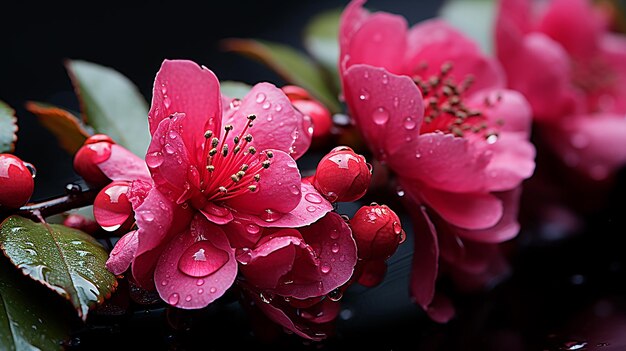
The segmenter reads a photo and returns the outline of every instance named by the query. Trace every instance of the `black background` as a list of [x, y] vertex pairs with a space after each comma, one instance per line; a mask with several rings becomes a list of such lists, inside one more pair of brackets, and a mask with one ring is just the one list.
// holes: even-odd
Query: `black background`
[[[586, 342], [585, 350], [622, 350], [624, 343], [620, 338], [626, 329], [624, 269], [624, 181], [622, 176], [609, 194], [607, 201], [600, 209], [578, 216], [584, 226], [576, 235], [565, 235], [559, 222], [541, 222], [530, 214], [518, 239], [506, 245], [514, 248], [512, 276], [488, 293], [455, 296], [459, 315], [445, 327], [431, 322], [409, 300], [407, 287], [411, 253], [411, 237], [390, 260], [390, 271], [383, 285], [371, 290], [356, 289], [344, 297], [345, 307], [353, 316], [338, 320], [338, 335], [322, 344], [304, 342], [292, 336], [285, 336], [268, 344], [251, 334], [247, 317], [233, 304], [226, 303], [208, 308], [206, 314], [195, 319], [192, 328], [174, 329], [167, 323], [164, 310], [139, 311], [112, 326], [105, 320], [94, 318], [88, 327], [79, 326], [69, 349], [134, 349], [225, 350], [246, 347], [278, 349], [332, 349], [361, 348], [365, 350], [560, 350], [572, 347], [572, 342]], [[58, 147], [54, 139], [23, 107], [27, 100], [52, 102], [77, 111], [77, 104], [63, 64], [64, 59], [83, 59], [114, 68], [130, 78], [149, 100], [154, 77], [163, 59], [185, 58], [206, 65], [222, 79], [252, 83], [268, 80], [278, 85], [284, 84], [276, 75], [255, 62], [220, 50], [219, 40], [230, 37], [261, 38], [301, 47], [301, 31], [312, 16], [322, 10], [343, 7], [348, 2], [334, 0], [302, 1], [273, 0], [271, 1], [208, 1], [190, 4], [179, 1], [138, 5], [107, 2], [71, 4], [22, 2], [2, 5], [0, 20], [0, 97], [18, 111], [20, 131], [16, 154], [38, 166], [34, 199], [62, 194], [65, 184], [77, 179], [71, 168], [71, 157]], [[441, 1], [372, 1], [367, 7], [402, 14], [412, 23], [434, 16]], [[355, 208], [345, 207], [348, 213]]]

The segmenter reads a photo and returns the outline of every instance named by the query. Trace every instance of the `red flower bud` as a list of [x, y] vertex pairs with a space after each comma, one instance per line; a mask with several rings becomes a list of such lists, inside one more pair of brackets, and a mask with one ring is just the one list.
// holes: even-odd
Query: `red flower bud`
[[344, 146], [340, 146], [335, 148], [325, 156], [321, 160], [318, 165], [313, 183], [314, 187], [331, 202], [348, 202], [357, 200], [365, 194], [369, 186], [372, 174], [371, 167], [363, 156], [355, 153], [351, 148]]
[[82, 147], [79, 149], [74, 158], [74, 169], [87, 182], [96, 186], [102, 186], [112, 181], [99, 169], [98, 164], [107, 160], [111, 154], [111, 145], [115, 143], [109, 136], [102, 134], [96, 134], [87, 139]]
[[102, 189], [97, 195], [93, 206], [94, 216], [98, 224], [106, 231], [114, 231], [118, 229], [128, 221], [132, 219], [133, 210], [127, 194], [129, 189], [130, 183], [122, 181], [114, 181]]
[[63, 220], [63, 225], [80, 230], [89, 234], [93, 234], [99, 229], [99, 225], [94, 221], [81, 215], [77, 214], [71, 214]]
[[358, 281], [359, 284], [370, 288], [379, 285], [383, 280], [385, 276], [387, 269], [387, 263], [383, 260], [369, 260], [367, 261], [362, 261], [363, 265], [361, 271]]
[[0, 206], [15, 209], [20, 207], [27, 203], [32, 195], [34, 188], [33, 172], [29, 169], [33, 167], [19, 158], [10, 154], [0, 154]]
[[399, 244], [405, 240], [406, 235], [402, 228], [401, 223], [399, 218], [388, 206], [373, 203], [369, 206], [364, 206], [360, 208], [349, 222], [357, 245], [359, 258], [369, 260], [384, 260], [391, 256], [396, 250]]
[[304, 89], [297, 86], [289, 85], [282, 88], [283, 92], [287, 95], [293, 106], [305, 115], [310, 117], [313, 125], [313, 132], [312, 137], [315, 139], [320, 139], [329, 135], [332, 125], [332, 118], [330, 112], [323, 104], [311, 97], [311, 95]]

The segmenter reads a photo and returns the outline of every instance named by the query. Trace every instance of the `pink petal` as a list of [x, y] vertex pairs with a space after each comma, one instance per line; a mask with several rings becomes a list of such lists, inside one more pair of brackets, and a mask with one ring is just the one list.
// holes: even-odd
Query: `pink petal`
[[[237, 257], [242, 265], [240, 269], [248, 282], [259, 289], [276, 289], [281, 278], [292, 270], [297, 248], [306, 245], [296, 230], [296, 236], [281, 235], [270, 239], [252, 250], [246, 249]], [[292, 229], [288, 229], [285, 231], [292, 231]]]
[[352, 276], [357, 259], [357, 248], [350, 229], [343, 219], [337, 213], [329, 213], [311, 226], [299, 228], [305, 243], [311, 247], [319, 260], [315, 275], [311, 275], [309, 260], [296, 260], [288, 279], [276, 288], [277, 294], [303, 299], [325, 295], [347, 282]]
[[626, 120], [623, 115], [609, 114], [595, 114], [568, 117], [568, 123], [560, 125], [556, 128], [547, 129], [543, 130], [548, 140], [568, 165], [582, 170], [593, 179], [602, 180], [610, 176], [626, 163]]
[[333, 209], [332, 204], [322, 197], [310, 183], [301, 182], [301, 195], [298, 205], [288, 213], [268, 212], [263, 213], [259, 216], [253, 216], [240, 213], [235, 214], [237, 217], [251, 221], [260, 226], [265, 227], [300, 227], [311, 224], [321, 218]]
[[228, 235], [231, 246], [235, 248], [247, 248], [254, 247], [262, 235], [263, 235], [264, 229], [251, 221], [239, 218], [238, 217], [224, 226], [224, 230]]
[[434, 321], [438, 323], [446, 323], [455, 316], [455, 309], [450, 299], [445, 296], [440, 294], [436, 294], [433, 299], [430, 305], [426, 308], [426, 312], [430, 318]]
[[129, 181], [138, 180], [150, 181], [150, 173], [143, 160], [125, 148], [114, 143], [111, 147], [111, 154], [109, 158], [96, 166], [109, 178], [114, 181], [118, 180]]
[[157, 188], [152, 188], [142, 202], [138, 202], [134, 207], [135, 213], [135, 218], [138, 229], [138, 245], [136, 255], [132, 267], [133, 276], [140, 285], [147, 289], [151, 287], [153, 280], [152, 274], [157, 260], [166, 243], [174, 236], [188, 228], [191, 217], [191, 210], [183, 208], [177, 205], [160, 192]]
[[191, 146], [180, 132], [185, 130], [184, 126], [188, 116], [182, 114], [176, 114], [167, 119], [162, 120], [157, 129], [153, 133], [153, 137], [148, 149], [146, 157], [146, 162], [152, 174], [152, 177], [156, 186], [162, 193], [167, 194], [170, 199], [175, 201], [182, 195], [189, 186], [186, 174], [186, 170], [194, 163], [190, 156], [188, 146]]
[[486, 170], [489, 180], [487, 185], [490, 191], [506, 191], [514, 188], [521, 184], [522, 181], [531, 177], [535, 168], [535, 163], [534, 161], [536, 152], [534, 146], [527, 138], [514, 133], [502, 132], [495, 143], [487, 147], [493, 152], [491, 160]]
[[350, 43], [354, 35], [369, 17], [369, 12], [362, 7], [366, 0], [353, 0], [346, 6], [341, 15], [339, 33], [340, 55], [340, 62], [339, 69], [342, 74], [347, 67], [342, 64], [344, 61], [344, 56], [348, 54]]
[[407, 25], [406, 21], [403, 17], [381, 12], [369, 16], [354, 33], [346, 45], [342, 63], [346, 69], [355, 64], [366, 64], [384, 68], [390, 72], [398, 74], [402, 74], [403, 64], [401, 58], [404, 54], [406, 50], [406, 41]]
[[[598, 98], [598, 109], [602, 111], [618, 113], [626, 113], [626, 84], [622, 84], [626, 79], [626, 52], [626, 36], [609, 33], [606, 33], [601, 39], [600, 46], [602, 60], [606, 63], [613, 76], [613, 83]], [[606, 101], [608, 96], [608, 104]]]
[[388, 159], [389, 166], [404, 178], [418, 180], [427, 186], [447, 191], [462, 192], [484, 191], [488, 188], [489, 180], [484, 172], [489, 164], [491, 157], [490, 153], [466, 139], [447, 134], [437, 132], [420, 135], [413, 143], [406, 143], [404, 148], [400, 149]]
[[[478, 45], [451, 26], [442, 20], [434, 19], [422, 22], [412, 28], [408, 35], [408, 50], [405, 55], [406, 59], [406, 67], [403, 74], [418, 75], [424, 79], [439, 73], [442, 65], [449, 62], [453, 65], [448, 77], [459, 84], [469, 75], [475, 78], [474, 82], [468, 91], [469, 94], [487, 88], [494, 88], [505, 87], [505, 76], [499, 64], [494, 60], [481, 53]], [[421, 68], [423, 63], [427, 65], [425, 69]]]
[[502, 201], [493, 195], [488, 193], [455, 193], [438, 190], [428, 187], [421, 187], [417, 190], [413, 187], [404, 186], [405, 190], [412, 192], [418, 191], [425, 203], [435, 210], [441, 217], [455, 226], [467, 229], [484, 229], [492, 227], [498, 223], [502, 217], [503, 213], [503, 206]]
[[410, 209], [415, 230], [414, 243], [414, 250], [412, 262], [411, 280], [410, 285], [410, 293], [417, 303], [425, 309], [431, 304], [435, 293], [435, 283], [438, 275], [439, 257], [439, 250], [436, 230], [427, 213], [424, 206], [414, 205], [420, 209], [414, 208]]
[[[486, 89], [471, 95], [465, 100], [465, 104], [470, 108], [480, 110], [487, 120], [490, 125], [497, 126], [498, 131], [511, 132], [515, 132], [528, 139], [531, 131], [532, 115], [532, 109], [525, 97], [517, 91], [505, 89]], [[484, 103], [489, 100], [489, 104]]]
[[424, 110], [422, 96], [415, 84], [409, 77], [394, 75], [381, 68], [377, 68], [366, 65], [355, 65], [346, 71], [344, 78], [344, 95], [352, 117], [377, 158], [383, 160], [398, 149], [405, 148], [407, 138], [413, 140], [418, 136]]
[[154, 275], [157, 290], [164, 301], [173, 306], [184, 309], [194, 309], [206, 307], [210, 303], [220, 297], [230, 288], [234, 281], [237, 273], [237, 265], [234, 255], [234, 250], [230, 247], [227, 236], [222, 229], [208, 221], [200, 215], [196, 215], [192, 221], [190, 231], [180, 233], [167, 245], [158, 261]]
[[218, 79], [212, 71], [191, 61], [183, 60], [164, 60], [155, 80], [153, 91], [152, 105], [149, 114], [150, 131], [153, 136], [161, 122], [163, 120], [175, 113], [180, 113], [188, 116], [186, 120], [182, 122], [182, 136], [189, 147], [190, 154], [195, 155], [205, 141], [204, 132], [209, 129], [218, 132], [221, 128], [221, 98]]
[[495, 46], [499, 57], [512, 57], [521, 44], [523, 36], [531, 30], [533, 25], [531, 14], [531, 2], [527, 0], [499, 0], [495, 28]]
[[557, 118], [564, 114], [580, 110], [584, 102], [584, 98], [577, 96], [578, 92], [570, 86], [570, 60], [567, 54], [559, 44], [541, 33], [532, 33], [525, 36], [519, 48], [513, 52], [499, 53], [499, 58], [507, 74], [509, 87], [522, 93], [527, 98], [533, 109], [535, 119], [548, 120]]
[[[224, 115], [223, 125], [229, 124], [235, 126], [230, 135], [238, 136], [245, 126], [250, 122], [246, 117], [252, 114], [257, 116], [253, 123], [253, 127], [249, 128], [246, 134], [250, 133], [253, 137], [251, 145], [259, 150], [274, 149], [301, 155], [307, 150], [310, 144], [310, 135], [301, 133], [304, 117], [302, 113], [295, 109], [282, 90], [269, 83], [259, 83], [242, 99], [240, 105]], [[297, 139], [300, 149], [296, 150], [293, 146]]]
[[226, 224], [233, 220], [234, 216], [233, 217], [232, 211], [227, 208], [218, 205], [212, 202], [208, 202], [205, 207], [199, 210], [208, 220], [216, 224], [221, 225]]
[[481, 230], [469, 230], [461, 228], [456, 229], [457, 234], [464, 239], [480, 242], [489, 243], [500, 243], [512, 239], [519, 233], [520, 227], [517, 219], [519, 207], [519, 202], [522, 190], [521, 186], [510, 191], [495, 194], [502, 202], [504, 210], [502, 217], [496, 225], [490, 228]]
[[127, 233], [118, 240], [110, 254], [106, 264], [107, 269], [115, 275], [119, 275], [125, 272], [129, 267], [135, 255], [138, 244], [138, 239], [137, 230]]
[[552, 0], [547, 7], [547, 10], [539, 24], [539, 30], [558, 42], [571, 54], [580, 57], [590, 56], [597, 48], [597, 42], [603, 29], [603, 22], [589, 0]]
[[[300, 186], [301, 178], [296, 162], [285, 152], [277, 150], [272, 150], [273, 157], [270, 161], [270, 167], [260, 172], [260, 180], [257, 185], [257, 190], [253, 192], [246, 192], [227, 201], [228, 206], [237, 211], [259, 216], [265, 216], [268, 209], [273, 212], [280, 214], [288, 213], [296, 208], [302, 197]], [[267, 222], [271, 222], [273, 218], [265, 217], [271, 219]]]

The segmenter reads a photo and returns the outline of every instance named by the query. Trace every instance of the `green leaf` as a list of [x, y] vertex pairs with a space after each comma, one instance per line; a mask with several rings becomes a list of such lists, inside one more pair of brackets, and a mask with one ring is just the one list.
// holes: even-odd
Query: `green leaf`
[[0, 101], [0, 153], [13, 152], [14, 150], [15, 143], [17, 139], [16, 133], [18, 129], [17, 124], [17, 120], [15, 116], [15, 111], [8, 105], [2, 101]]
[[335, 9], [327, 11], [315, 16], [307, 25], [304, 32], [304, 44], [308, 52], [330, 72], [337, 76], [338, 72], [339, 48], [338, 40], [339, 36], [339, 25], [342, 9]]
[[76, 153], [90, 135], [85, 129], [78, 118], [68, 111], [58, 107], [42, 103], [34, 102], [27, 102], [26, 109], [37, 116], [39, 123], [55, 135], [62, 148], [72, 155]]
[[58, 311], [50, 297], [43, 294], [39, 287], [18, 272], [5, 258], [0, 258], [0, 350], [20, 351], [25, 350], [61, 350], [61, 344], [68, 336], [67, 322], [64, 318], [62, 311]]
[[125, 147], [140, 157], [144, 156], [150, 142], [150, 136], [147, 122], [148, 108], [146, 101], [132, 82], [120, 73], [110, 68], [84, 61], [74, 60], [67, 60], [66, 66], [80, 100], [84, 122], [89, 124], [99, 133], [103, 133], [108, 135], [121, 145]]
[[337, 112], [341, 109], [337, 98], [332, 92], [331, 84], [328, 83], [324, 76], [324, 71], [318, 67], [312, 59], [300, 52], [288, 46], [280, 44], [264, 41], [248, 39], [229, 39], [223, 42], [225, 49], [231, 51], [239, 53], [259, 60], [275, 71], [287, 81], [306, 89], [321, 102], [333, 112]]
[[242, 99], [253, 87], [243, 82], [233, 81], [221, 81], [220, 84], [220, 89], [221, 93], [231, 98], [237, 98]]
[[447, 0], [440, 10], [440, 16], [463, 33], [476, 41], [481, 48], [482, 52], [488, 54], [493, 54], [493, 25], [495, 17], [495, 4], [494, 0]]
[[105, 264], [108, 257], [107, 253], [97, 241], [90, 236], [78, 230], [55, 224], [40, 224], [19, 216], [11, 216], [4, 221], [0, 227], [0, 247], [13, 264], [22, 270], [24, 274], [41, 283], [69, 300], [76, 309], [79, 317], [86, 321], [89, 308], [101, 302], [115, 290], [117, 283], [115, 276], [106, 269]]

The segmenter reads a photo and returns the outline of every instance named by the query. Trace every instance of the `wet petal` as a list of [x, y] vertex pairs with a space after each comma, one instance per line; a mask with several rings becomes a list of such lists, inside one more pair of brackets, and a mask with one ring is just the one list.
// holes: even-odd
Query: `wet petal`
[[114, 181], [118, 180], [131, 181], [139, 179], [139, 180], [150, 181], [150, 173], [146, 165], [145, 161], [123, 147], [116, 144], [111, 144], [111, 156], [106, 160], [97, 164], [98, 168], [109, 178]]
[[[377, 158], [383, 160], [389, 155], [406, 146], [406, 138], [414, 140], [419, 134], [419, 130], [422, 123], [424, 109], [422, 96], [415, 84], [409, 77], [394, 75], [383, 69], [365, 65], [355, 65], [346, 71], [344, 78], [344, 95], [352, 117]], [[407, 127], [407, 119], [412, 123]]]
[[196, 309], [205, 307], [210, 303], [223, 295], [233, 283], [237, 273], [237, 265], [234, 255], [234, 250], [230, 246], [225, 233], [221, 228], [211, 223], [201, 216], [197, 214], [193, 220], [189, 231], [178, 234], [167, 246], [160, 257], [155, 270], [154, 277], [157, 290], [164, 301], [173, 306], [184, 309]]
[[350, 43], [354, 35], [363, 24], [369, 17], [369, 11], [368, 11], [362, 7], [366, 0], [354, 0], [349, 3], [343, 11], [341, 15], [339, 33], [340, 55], [340, 71], [342, 74], [346, 68], [342, 63], [344, 62], [344, 56], [348, 54], [349, 52]]
[[438, 323], [446, 323], [455, 316], [455, 309], [450, 299], [445, 296], [440, 294], [436, 294], [433, 299], [429, 306], [426, 308], [426, 312], [430, 318], [434, 321]]
[[138, 239], [137, 230], [127, 233], [118, 240], [110, 254], [106, 264], [107, 269], [114, 274], [119, 275], [125, 272], [129, 267], [135, 255], [138, 244]]
[[221, 98], [218, 79], [212, 71], [191, 61], [183, 60], [165, 60], [157, 74], [154, 85], [152, 103], [149, 115], [150, 130], [153, 137], [158, 127], [163, 120], [176, 113], [184, 114], [188, 116], [186, 120], [182, 121], [182, 136], [190, 147], [189, 151], [191, 155], [196, 155], [196, 152], [204, 142], [203, 134], [207, 130], [219, 131], [221, 124]]
[[435, 293], [435, 284], [438, 273], [439, 257], [439, 250], [436, 230], [427, 213], [425, 208], [420, 205], [419, 209], [410, 209], [415, 231], [414, 252], [412, 262], [412, 266], [410, 288], [410, 293], [417, 303], [425, 309], [431, 304]]

